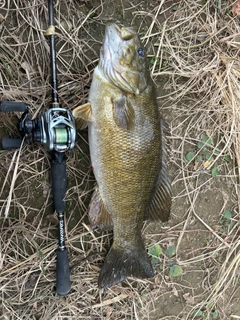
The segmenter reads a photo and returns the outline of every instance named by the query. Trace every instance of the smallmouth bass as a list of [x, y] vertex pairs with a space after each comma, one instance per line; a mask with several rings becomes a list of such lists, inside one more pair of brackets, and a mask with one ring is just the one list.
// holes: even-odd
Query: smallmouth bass
[[90, 154], [93, 169], [97, 184], [89, 206], [89, 219], [92, 226], [97, 226], [102, 229], [113, 229], [113, 243], [106, 257], [99, 276], [98, 282], [99, 288], [107, 288], [129, 277], [150, 278], [154, 276], [154, 271], [144, 246], [141, 231], [144, 220], [157, 221], [167, 221], [170, 213], [171, 203], [171, 183], [167, 168], [167, 156], [168, 150], [165, 133], [169, 129], [159, 114], [154, 88], [147, 65], [146, 53], [140, 41], [137, 31], [134, 27], [120, 27], [115, 24], [108, 24], [106, 28], [104, 40], [100, 52], [99, 65], [95, 68], [89, 95], [89, 103], [74, 109], [73, 114], [81, 128], [88, 127]]

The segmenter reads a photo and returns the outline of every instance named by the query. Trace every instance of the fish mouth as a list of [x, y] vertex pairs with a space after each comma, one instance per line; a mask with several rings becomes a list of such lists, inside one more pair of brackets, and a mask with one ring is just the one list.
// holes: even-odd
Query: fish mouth
[[131, 27], [122, 27], [120, 28], [117, 24], [113, 23], [112, 24], [108, 24], [106, 27], [106, 34], [110, 33], [111, 32], [116, 32], [116, 34], [120, 37], [122, 41], [127, 40], [125, 41], [133, 39], [137, 34], [137, 28], [133, 26]]
[[134, 87], [127, 81], [126, 77], [124, 77], [124, 73], [126, 73], [126, 67], [122, 65], [119, 60], [119, 48], [126, 42], [133, 39], [137, 36], [137, 27], [119, 27], [116, 23], [111, 23], [106, 25], [104, 41], [101, 50], [101, 55], [104, 62], [103, 64], [105, 73], [109, 79], [111, 79], [116, 86], [116, 82], [124, 91], [138, 95], [139, 93], [139, 89]]

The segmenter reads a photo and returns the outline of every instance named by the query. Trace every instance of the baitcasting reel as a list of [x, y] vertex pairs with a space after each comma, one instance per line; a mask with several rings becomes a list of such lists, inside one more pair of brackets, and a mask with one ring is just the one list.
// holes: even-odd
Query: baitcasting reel
[[[14, 112], [12, 111], [24, 112], [18, 123], [18, 129], [22, 137], [26, 139], [27, 143], [31, 141], [36, 141], [41, 143], [47, 151], [52, 151], [65, 152], [70, 149], [73, 149], [76, 141], [76, 135], [75, 120], [70, 111], [59, 107], [59, 103], [54, 103], [52, 108], [48, 110], [39, 117], [33, 120], [30, 120], [29, 106], [22, 102], [13, 102], [2, 100], [4, 101], [0, 101], [0, 112]], [[22, 138], [2, 138], [2, 145], [3, 149], [19, 148], [22, 142]]]

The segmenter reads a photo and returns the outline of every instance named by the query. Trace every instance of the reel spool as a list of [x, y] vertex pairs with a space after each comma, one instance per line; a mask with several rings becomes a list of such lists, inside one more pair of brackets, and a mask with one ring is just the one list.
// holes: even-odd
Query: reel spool
[[68, 110], [61, 108], [52, 108], [43, 114], [38, 120], [39, 131], [34, 134], [34, 140], [42, 143], [47, 151], [51, 151], [54, 150], [60, 152], [65, 152], [70, 149], [73, 149], [76, 141], [76, 134], [75, 121], [72, 115]]

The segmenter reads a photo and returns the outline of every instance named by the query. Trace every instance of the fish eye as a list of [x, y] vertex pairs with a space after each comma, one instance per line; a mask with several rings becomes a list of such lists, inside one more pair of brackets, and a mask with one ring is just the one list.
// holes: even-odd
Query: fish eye
[[142, 48], [138, 48], [138, 51], [137, 49], [138, 54], [140, 57], [144, 57], [144, 49]]

